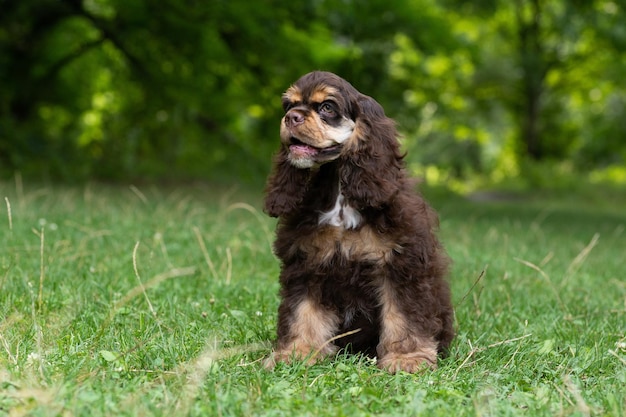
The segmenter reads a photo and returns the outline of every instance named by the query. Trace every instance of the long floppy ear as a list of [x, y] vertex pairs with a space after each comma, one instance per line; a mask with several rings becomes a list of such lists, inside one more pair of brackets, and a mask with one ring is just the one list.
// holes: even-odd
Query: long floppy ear
[[265, 190], [266, 194], [264, 205], [264, 211], [269, 215], [273, 217], [277, 217], [285, 215], [293, 211], [299, 204], [302, 200], [306, 192], [310, 175], [309, 169], [299, 169], [290, 164], [287, 158], [287, 150], [282, 148], [274, 159], [273, 170], [268, 179]]
[[390, 201], [397, 193], [402, 185], [403, 156], [400, 152], [395, 125], [394, 121], [385, 116], [383, 108], [372, 98], [361, 94], [356, 103], [357, 110], [356, 125], [349, 147], [343, 157], [340, 172], [341, 189], [344, 196], [350, 203], [361, 209], [369, 207], [380, 208]]

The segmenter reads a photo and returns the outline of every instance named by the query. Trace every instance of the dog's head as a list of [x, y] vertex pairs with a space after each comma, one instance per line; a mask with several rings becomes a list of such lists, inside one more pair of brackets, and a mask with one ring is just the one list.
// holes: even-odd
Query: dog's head
[[358, 130], [357, 119], [365, 114], [367, 108], [374, 108], [374, 112], [384, 114], [381, 107], [372, 99], [360, 93], [349, 83], [340, 77], [330, 72], [315, 71], [304, 75], [283, 94], [282, 101], [285, 114], [281, 121], [280, 134], [282, 144], [288, 149], [288, 160], [293, 166], [304, 169], [314, 167], [338, 158], [342, 152], [355, 139], [355, 131]]
[[394, 121], [386, 117], [382, 106], [370, 97], [359, 92], [349, 83], [337, 75], [327, 72], [315, 71], [305, 75], [295, 82], [283, 95], [284, 116], [280, 128], [281, 148], [274, 158], [274, 166], [266, 187], [265, 211], [272, 216], [279, 217], [295, 212], [304, 199], [317, 168], [328, 162], [336, 161], [337, 169], [324, 172], [336, 172], [342, 194], [352, 207], [381, 207], [389, 202], [401, 187], [404, 166]]

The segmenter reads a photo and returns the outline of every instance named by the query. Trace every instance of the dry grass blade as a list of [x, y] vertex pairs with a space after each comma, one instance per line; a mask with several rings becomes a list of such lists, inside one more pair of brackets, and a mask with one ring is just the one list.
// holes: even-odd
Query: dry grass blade
[[494, 343], [487, 346], [487, 348], [491, 348], [499, 346], [504, 344], [508, 344], [513, 342], [525, 339], [533, 335], [531, 334], [527, 334], [522, 336]]
[[458, 303], [456, 303], [455, 308], [461, 305], [465, 300], [472, 292], [477, 285], [485, 275], [488, 266], [485, 266], [485, 267], [481, 272], [467, 292], [464, 295]]
[[174, 407], [175, 414], [186, 415], [191, 407], [193, 400], [197, 395], [198, 391], [203, 383], [206, 375], [209, 371], [216, 359], [218, 350], [216, 341], [214, 344], [203, 351], [195, 360], [188, 364], [187, 383], [182, 389], [182, 391]]
[[619, 356], [617, 352], [613, 350], [608, 350], [608, 353], [616, 357], [622, 364], [622, 365], [626, 366], [626, 360], [620, 356]]
[[[509, 339], [491, 344], [485, 347], [474, 347], [469, 339], [468, 343], [470, 347], [470, 351], [466, 357], [460, 365], [456, 368], [454, 375], [455, 380], [458, 374], [463, 367], [465, 367], [468, 362], [476, 353], [484, 351], [501, 345], [508, 344], [525, 339], [532, 336], [532, 334], [527, 334], [515, 338]], [[504, 367], [508, 366], [512, 358], [510, 359]], [[516, 351], [513, 356], [518, 352]]]
[[133, 263], [133, 267], [136, 278], [139, 283], [139, 287], [144, 295], [145, 299], [153, 316], [156, 317], [157, 314], [146, 292], [142, 282], [138, 271], [137, 262], [137, 252], [140, 242], [138, 241], [135, 245], [133, 250], [132, 259]]
[[597, 233], [595, 233], [591, 240], [572, 261], [568, 267], [564, 278], [561, 284], [561, 288], [566, 284], [568, 278], [575, 273], [579, 269], [595, 246], [596, 246], [599, 240], [600, 235]]
[[[157, 371], [162, 374], [162, 378], [157, 379], [151, 384], [145, 384], [126, 400], [124, 406], [137, 412], [144, 412], [142, 408], [137, 409], [137, 405], [139, 398], [158, 385], [163, 385], [163, 389], [172, 380], [185, 380], [179, 391], [173, 392], [177, 398], [166, 409], [165, 415], [188, 415], [188, 411], [192, 407], [193, 403], [206, 379], [207, 375], [216, 361], [235, 355], [267, 348], [267, 346], [260, 344], [253, 344], [228, 348], [218, 348], [219, 343], [216, 339], [212, 342], [209, 342], [204, 350], [195, 358], [187, 362], [181, 363], [174, 369], [170, 371]], [[134, 369], [130, 372], [137, 373], [152, 373], [155, 371], [148, 369]]]
[[579, 388], [576, 386], [569, 375], [566, 375], [563, 379], [564, 384], [567, 389], [575, 401], [575, 405], [577, 409], [583, 417], [587, 417], [591, 415], [591, 410], [583, 398]]
[[12, 353], [10, 345], [8, 341], [4, 336], [5, 331], [12, 326], [14, 326], [16, 322], [19, 322], [23, 318], [19, 315], [11, 315], [0, 322], [0, 340], [6, 352], [7, 357], [14, 365], [18, 365], [18, 359], [19, 351], [15, 354]]
[[43, 306], [43, 287], [45, 276], [44, 254], [44, 250], [45, 236], [44, 228], [42, 227], [39, 233], [33, 229], [33, 232], [39, 237], [40, 241], [40, 270], [37, 307], [38, 311], [41, 311]]
[[226, 272], [226, 284], [229, 285], [232, 277], [232, 256], [230, 248], [227, 247], [226, 250], [227, 274]]
[[326, 346], [334, 341], [359, 332], [363, 329], [359, 328], [354, 330], [343, 333], [335, 336], [325, 341], [311, 356], [313, 358], [317, 356]]
[[144, 284], [139, 285], [133, 288], [122, 298], [114, 304], [107, 317], [101, 326], [98, 336], [101, 336], [110, 322], [120, 309], [131, 300], [140, 294], [145, 293], [146, 290], [156, 286], [162, 282], [168, 279], [184, 276], [191, 275], [196, 272], [196, 268], [192, 267], [187, 267], [183, 268], [176, 268], [155, 276]]
[[467, 341], [470, 348], [470, 350], [468, 354], [461, 364], [456, 369], [454, 374], [453, 379], [457, 378], [460, 371], [467, 363], [473, 356], [476, 353], [482, 349], [477, 348], [473, 347], [471, 341], [468, 339]]
[[216, 270], [214, 264], [211, 259], [205, 244], [199, 228], [194, 226], [193, 230], [205, 260], [210, 270], [213, 277], [217, 282], [218, 279], [218, 275]]
[[13, 229], [12, 217], [11, 206], [10, 202], [8, 198], [9, 197], [5, 197], [5, 201], [7, 209], [8, 222], [9, 226], [9, 230], [12, 231]]
[[185, 267], [183, 268], [175, 268], [166, 272], [157, 275], [142, 285], [132, 288], [122, 299], [115, 303], [113, 310], [117, 310], [129, 301], [136, 296], [168, 279], [195, 274], [196, 268], [194, 267]]
[[147, 205], [149, 202], [147, 198], [138, 188], [133, 185], [130, 185], [129, 188], [141, 201], [143, 204]]
[[548, 275], [538, 266], [528, 261], [518, 258], [514, 258], [514, 260], [525, 265], [538, 272], [544, 279], [548, 284], [553, 292], [558, 302], [565, 312], [569, 313], [569, 309], [561, 299], [559, 291], [553, 283]]
[[262, 227], [271, 251], [272, 249], [272, 234], [267, 225], [263, 216], [259, 212], [259, 211], [249, 204], [240, 202], [238, 203], [234, 203], [227, 207], [226, 214], [235, 210], [240, 209], [250, 212], [258, 221], [259, 225]]

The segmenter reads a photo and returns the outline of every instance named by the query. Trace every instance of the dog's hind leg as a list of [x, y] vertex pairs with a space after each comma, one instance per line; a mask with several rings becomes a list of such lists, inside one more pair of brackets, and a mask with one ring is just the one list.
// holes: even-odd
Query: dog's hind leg
[[401, 308], [400, 298], [395, 291], [407, 291], [407, 288], [398, 288], [385, 281], [380, 288], [381, 310], [381, 328], [380, 341], [377, 348], [378, 365], [381, 369], [385, 369], [392, 373], [402, 371], [413, 373], [430, 368], [434, 370], [437, 366], [437, 343], [434, 337], [422, 330], [417, 317], [410, 317], [405, 310]]

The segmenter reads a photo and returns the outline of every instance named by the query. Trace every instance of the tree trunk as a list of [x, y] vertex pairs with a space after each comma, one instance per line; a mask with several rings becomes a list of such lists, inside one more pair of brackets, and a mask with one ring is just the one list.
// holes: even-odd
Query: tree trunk
[[547, 68], [541, 37], [542, 36], [540, 23], [541, 15], [541, 9], [540, 0], [530, 0], [530, 10], [525, 10], [525, 0], [517, 0], [516, 5], [516, 13], [518, 28], [519, 54], [520, 65], [522, 72], [519, 122], [520, 136], [520, 150], [533, 160], [539, 160], [543, 158], [542, 135], [540, 123], [542, 102], [542, 96], [545, 86], [545, 79]]

